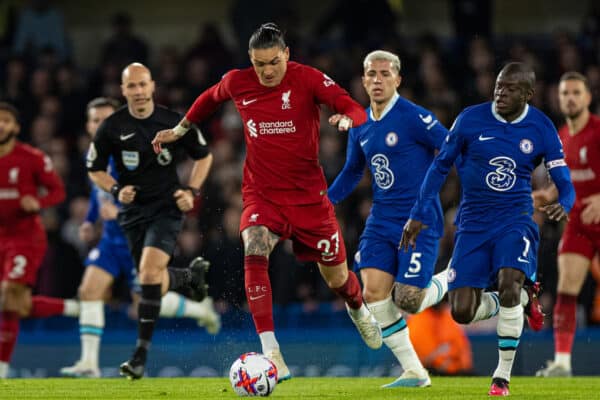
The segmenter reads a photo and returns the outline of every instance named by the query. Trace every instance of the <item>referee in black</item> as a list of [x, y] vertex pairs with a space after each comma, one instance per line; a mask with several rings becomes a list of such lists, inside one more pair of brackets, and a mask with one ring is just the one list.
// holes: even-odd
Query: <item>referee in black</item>
[[[190, 286], [198, 292], [204, 291], [204, 266], [202, 258], [194, 259], [190, 269], [171, 269], [167, 267], [176, 244], [177, 237], [182, 227], [183, 214], [193, 208], [194, 198], [208, 175], [212, 160], [207, 144], [199, 129], [195, 128], [196, 134], [185, 135], [182, 140], [163, 146], [162, 152], [155, 155], [151, 142], [157, 131], [174, 127], [181, 119], [181, 115], [165, 108], [155, 105], [153, 97], [155, 85], [148, 68], [139, 63], [132, 63], [123, 70], [121, 90], [128, 103], [108, 117], [99, 128], [87, 156], [87, 166], [90, 178], [99, 187], [115, 196], [123, 206], [118, 216], [118, 220], [128, 240], [130, 249], [138, 269], [141, 288], [141, 299], [138, 310], [138, 338], [133, 356], [120, 366], [120, 374], [131, 379], [138, 379], [143, 376], [147, 355], [161, 303], [162, 294], [181, 287]], [[186, 155], [195, 160], [188, 184], [179, 183], [176, 166]], [[115, 181], [106, 170], [110, 156], [114, 159], [119, 179]]]

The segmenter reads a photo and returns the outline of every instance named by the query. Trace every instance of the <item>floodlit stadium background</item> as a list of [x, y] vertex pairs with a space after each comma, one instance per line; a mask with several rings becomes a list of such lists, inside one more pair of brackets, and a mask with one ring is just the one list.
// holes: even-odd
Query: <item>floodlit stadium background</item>
[[[184, 111], [199, 93], [229, 69], [248, 66], [247, 41], [251, 32], [262, 22], [275, 21], [286, 31], [292, 58], [327, 72], [365, 106], [368, 101], [360, 82], [362, 59], [367, 52], [381, 47], [399, 53], [403, 64], [402, 95], [432, 110], [447, 128], [463, 106], [489, 100], [497, 71], [508, 59], [532, 63], [539, 78], [533, 104], [545, 111], [557, 125], [563, 121], [558, 110], [556, 82], [563, 71], [576, 70], [586, 74], [594, 92], [593, 112], [600, 113], [600, 6], [593, 1], [439, 0], [404, 1], [314, 0], [288, 2], [267, 0], [206, 2], [188, 1], [48, 1], [53, 18], [42, 24], [20, 19], [31, 2], [17, 0], [0, 2], [0, 98], [16, 104], [22, 113], [22, 138], [49, 153], [67, 186], [68, 200], [61, 206], [43, 213], [51, 244], [35, 292], [56, 297], [74, 297], [83, 271], [82, 260], [89, 248], [77, 239], [77, 229], [86, 214], [88, 188], [83, 161], [88, 142], [84, 131], [85, 103], [98, 95], [120, 97], [120, 71], [127, 62], [142, 61], [151, 68], [157, 85], [156, 102]], [[241, 122], [232, 104], [227, 104], [202, 126], [216, 159], [200, 204], [187, 220], [174, 265], [185, 266], [193, 256], [202, 255], [213, 261], [210, 273], [211, 292], [223, 317], [224, 329], [216, 338], [208, 335], [191, 321], [161, 320], [148, 366], [150, 376], [222, 375], [239, 353], [259, 349], [259, 343], [244, 305], [242, 257], [238, 235], [241, 169], [244, 152]], [[325, 288], [315, 266], [296, 263], [286, 242], [272, 256], [271, 273], [276, 309], [276, 327], [288, 363], [300, 375], [395, 375], [397, 367], [389, 350], [370, 351], [363, 346], [340, 302]], [[69, 365], [78, 358], [79, 340], [77, 319], [57, 318], [24, 322], [12, 364], [12, 376], [56, 376], [60, 367]], [[590, 276], [579, 299], [577, 336], [573, 356], [575, 374], [593, 374], [600, 351], [600, 295], [595, 294], [597, 284]], [[116, 366], [128, 355], [135, 338], [135, 322], [127, 316], [127, 289], [120, 285], [114, 292], [120, 300], [109, 305], [101, 358], [104, 376], [116, 375]], [[369, 180], [365, 178], [353, 195], [337, 208], [349, 255], [354, 253], [370, 204]], [[552, 310], [556, 283], [556, 250], [561, 228], [538, 217], [542, 235], [538, 271], [546, 290], [543, 299], [546, 310]], [[513, 374], [531, 374], [553, 354], [551, 329], [537, 334], [524, 333]], [[487, 376], [497, 362], [495, 323], [477, 325], [469, 330], [473, 356], [473, 372]], [[344, 164], [345, 137], [322, 123], [321, 162], [330, 183]], [[453, 217], [460, 189], [456, 176], [451, 176], [441, 195], [447, 218], [447, 231], [440, 247], [439, 269], [450, 259]], [[184, 176], [189, 165], [180, 166]]]

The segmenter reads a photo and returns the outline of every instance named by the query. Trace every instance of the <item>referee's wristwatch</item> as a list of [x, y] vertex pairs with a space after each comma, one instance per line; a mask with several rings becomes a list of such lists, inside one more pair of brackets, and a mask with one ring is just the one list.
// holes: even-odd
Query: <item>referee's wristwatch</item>
[[118, 183], [115, 183], [110, 189], [110, 191], [109, 191], [114, 198], [114, 199], [118, 200], [118, 196], [120, 191], [122, 188]]
[[197, 197], [201, 195], [200, 189], [198, 189], [188, 185], [183, 187], [183, 190], [187, 190], [191, 192], [194, 197]]

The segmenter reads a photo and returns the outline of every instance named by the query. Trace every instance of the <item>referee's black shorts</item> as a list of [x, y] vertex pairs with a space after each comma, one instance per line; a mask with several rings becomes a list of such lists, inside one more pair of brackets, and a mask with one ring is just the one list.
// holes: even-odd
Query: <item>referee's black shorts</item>
[[141, 258], [143, 247], [152, 247], [157, 248], [172, 256], [176, 245], [177, 237], [183, 226], [183, 214], [177, 207], [173, 200], [169, 203], [160, 202], [138, 206], [129, 207], [121, 211], [118, 216], [118, 221], [128, 241], [129, 248], [135, 263], [136, 268], [138, 271]]

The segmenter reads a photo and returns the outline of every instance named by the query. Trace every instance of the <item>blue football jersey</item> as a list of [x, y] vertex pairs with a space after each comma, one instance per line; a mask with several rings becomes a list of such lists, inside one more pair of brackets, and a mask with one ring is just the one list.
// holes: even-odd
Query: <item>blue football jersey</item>
[[431, 202], [437, 194], [445, 177], [456, 158], [460, 156], [462, 160], [458, 169], [463, 191], [457, 221], [458, 231], [484, 232], [499, 229], [517, 221], [531, 221], [533, 210], [531, 194], [531, 172], [544, 159], [547, 167], [564, 166], [564, 157], [561, 143], [554, 125], [541, 111], [527, 104], [521, 116], [509, 123], [496, 113], [493, 101], [466, 108], [456, 119], [437, 158], [428, 172], [417, 202], [411, 213], [411, 218], [418, 220], [425, 221]]
[[[107, 202], [113, 203], [120, 207], [118, 201], [114, 199], [112, 195], [100, 189], [96, 185], [92, 185], [90, 197], [90, 203], [88, 213], [86, 220], [92, 223], [96, 222], [99, 216], [99, 210], [102, 203]], [[105, 240], [115, 244], [126, 244], [127, 240], [121, 228], [116, 219], [114, 220], [103, 221], [103, 225], [102, 240]], [[107, 171], [117, 181], [117, 174], [112, 157], [109, 160]]]
[[[383, 112], [379, 120], [375, 120], [370, 107], [366, 110], [369, 117], [366, 123], [349, 131], [346, 159], [346, 164], [327, 192], [334, 205], [349, 195], [360, 180], [366, 164], [372, 175], [373, 204], [365, 231], [385, 228], [401, 232], [404, 224], [416, 199], [421, 184], [427, 171], [435, 156], [435, 150], [440, 148], [448, 132], [430, 111], [403, 98], [396, 94]], [[437, 195], [431, 209], [424, 222], [441, 237], [443, 227], [442, 208]]]

